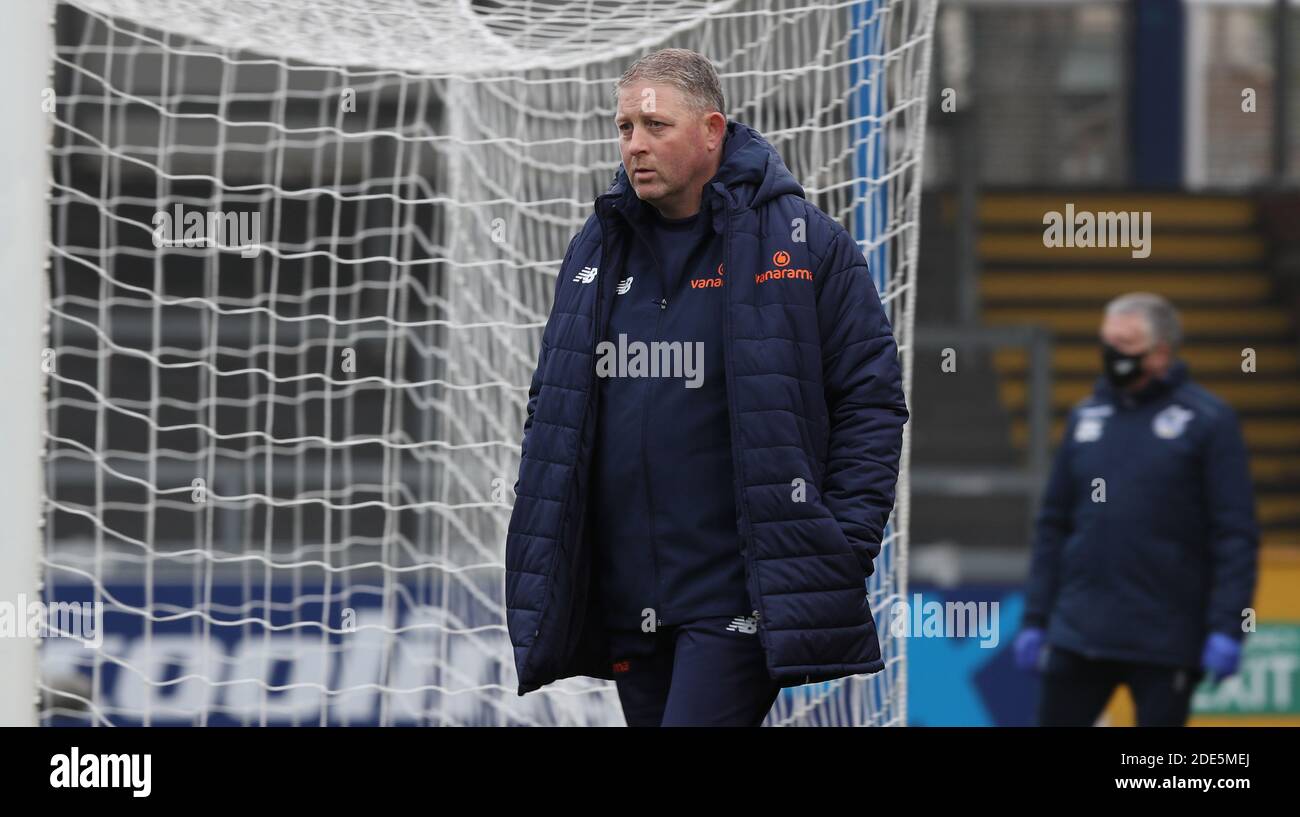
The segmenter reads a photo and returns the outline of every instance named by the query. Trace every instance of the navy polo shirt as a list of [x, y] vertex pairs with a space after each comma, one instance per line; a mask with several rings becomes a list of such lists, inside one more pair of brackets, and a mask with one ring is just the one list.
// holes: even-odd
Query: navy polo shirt
[[674, 625], [707, 617], [749, 615], [750, 610], [737, 525], [727, 394], [722, 353], [722, 237], [714, 231], [708, 207], [685, 219], [665, 219], [653, 206], [640, 201], [640, 211], [630, 219], [631, 243], [604, 340], [617, 343], [676, 341], [691, 352], [680, 359], [695, 362], [694, 372], [684, 367], [680, 377], [600, 376], [590, 513], [595, 578], [610, 629], [640, 629], [646, 609], [654, 609], [658, 625]]

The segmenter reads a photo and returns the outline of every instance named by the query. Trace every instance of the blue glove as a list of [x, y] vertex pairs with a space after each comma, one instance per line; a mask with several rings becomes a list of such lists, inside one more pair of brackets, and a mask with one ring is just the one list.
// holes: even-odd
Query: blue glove
[[1201, 661], [1203, 667], [1216, 683], [1237, 672], [1240, 662], [1242, 650], [1241, 644], [1231, 637], [1221, 633], [1216, 632], [1210, 634], [1206, 641], [1203, 651]]
[[1015, 655], [1015, 661], [1018, 668], [1024, 671], [1037, 671], [1039, 658], [1044, 642], [1045, 631], [1041, 628], [1031, 627], [1021, 631], [1015, 639], [1013, 647]]

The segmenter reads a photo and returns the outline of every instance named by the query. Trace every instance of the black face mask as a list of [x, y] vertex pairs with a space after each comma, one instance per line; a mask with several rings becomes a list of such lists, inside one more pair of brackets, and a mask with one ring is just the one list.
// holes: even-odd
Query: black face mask
[[1103, 370], [1110, 383], [1117, 388], [1124, 388], [1141, 378], [1143, 373], [1141, 362], [1147, 353], [1125, 354], [1111, 345], [1102, 343]]

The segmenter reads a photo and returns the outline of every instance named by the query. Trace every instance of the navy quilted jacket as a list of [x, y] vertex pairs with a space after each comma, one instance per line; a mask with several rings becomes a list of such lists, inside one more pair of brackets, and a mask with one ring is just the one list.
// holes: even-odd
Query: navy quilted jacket
[[[728, 123], [727, 149], [717, 175], [703, 190], [724, 243], [723, 357], [729, 406], [737, 515], [747, 586], [770, 676], [784, 687], [879, 671], [884, 664], [865, 588], [894, 499], [906, 407], [895, 339], [863, 256], [849, 232], [806, 199], [778, 153], [756, 130], [735, 121]], [[640, 251], [622, 213], [639, 204], [621, 165], [609, 190], [595, 199], [595, 211], [570, 243], [562, 264], [529, 393], [515, 503], [507, 534], [505, 587], [508, 625], [521, 695], [559, 679], [578, 675], [612, 679], [607, 631], [591, 610], [591, 551], [585, 526], [594, 420], [596, 342], [603, 336], [628, 251]], [[578, 283], [594, 272], [594, 286]]]

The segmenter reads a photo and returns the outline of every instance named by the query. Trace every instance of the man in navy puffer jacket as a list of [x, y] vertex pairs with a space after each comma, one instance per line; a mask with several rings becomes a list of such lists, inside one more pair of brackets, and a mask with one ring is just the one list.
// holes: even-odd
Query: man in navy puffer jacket
[[1038, 721], [1043, 725], [1091, 725], [1120, 682], [1130, 687], [1140, 725], [1183, 725], [1195, 686], [1207, 672], [1217, 681], [1236, 671], [1244, 638], [1243, 617], [1251, 602], [1256, 579], [1258, 536], [1247, 453], [1236, 414], [1229, 405], [1189, 379], [1187, 365], [1176, 357], [1181, 338], [1179, 315], [1166, 299], [1150, 293], [1130, 293], [1109, 303], [1101, 329], [1103, 373], [1092, 393], [1071, 410], [1039, 515], [1024, 622], [1014, 648], [1021, 668], [1044, 670]]
[[760, 724], [781, 687], [879, 671], [884, 665], [865, 588], [893, 505], [906, 409], [895, 340], [861, 252], [846, 230], [809, 202], [773, 147], [752, 128], [726, 118], [717, 76], [705, 57], [683, 49], [665, 49], [640, 60], [620, 79], [617, 119], [623, 163], [565, 255], [529, 396], [506, 558], [507, 621], [522, 695], [557, 679], [582, 675], [615, 680], [628, 724]]

